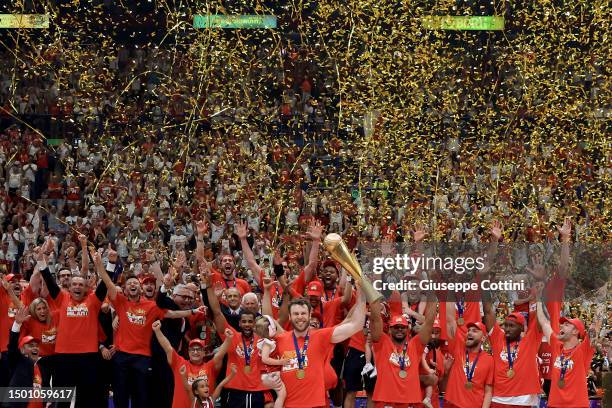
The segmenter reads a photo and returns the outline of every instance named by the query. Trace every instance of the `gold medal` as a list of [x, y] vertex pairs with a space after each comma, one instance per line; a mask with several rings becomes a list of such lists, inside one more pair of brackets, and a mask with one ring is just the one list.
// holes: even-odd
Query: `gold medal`
[[513, 378], [515, 373], [514, 372], [513, 368], [510, 368], [507, 372], [507, 377], [509, 378]]
[[471, 390], [473, 387], [473, 383], [470, 381], [469, 381], [465, 383], [465, 387], [467, 390]]
[[407, 377], [407, 372], [404, 370], [400, 370], [399, 373], [399, 377], [403, 379]]
[[463, 326], [465, 322], [463, 317], [459, 317], [458, 320], [458, 324], [459, 326]]
[[565, 384], [565, 383], [564, 379], [560, 379], [558, 382], [559, 389], [560, 388], [564, 388]]
[[298, 369], [296, 373], [297, 380], [298, 379], [304, 379], [305, 377], [305, 370], [303, 369]]
[[252, 370], [251, 366], [250, 365], [246, 365], [248, 366], [245, 366], [243, 370], [245, 374], [250, 374]]

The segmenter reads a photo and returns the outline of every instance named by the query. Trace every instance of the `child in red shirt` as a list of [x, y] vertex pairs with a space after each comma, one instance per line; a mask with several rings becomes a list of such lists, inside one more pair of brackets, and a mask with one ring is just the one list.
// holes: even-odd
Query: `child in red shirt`
[[274, 408], [282, 408], [287, 394], [286, 388], [280, 377], [281, 366], [286, 365], [290, 363], [290, 359], [283, 359], [270, 357], [276, 348], [276, 343], [272, 338], [278, 333], [282, 333], [283, 329], [277, 325], [273, 318], [267, 315], [263, 315], [256, 320], [255, 327], [256, 334], [262, 338], [257, 344], [257, 348], [260, 350], [260, 356], [262, 363], [261, 376], [262, 384], [267, 387], [274, 390], [278, 396], [274, 404]]

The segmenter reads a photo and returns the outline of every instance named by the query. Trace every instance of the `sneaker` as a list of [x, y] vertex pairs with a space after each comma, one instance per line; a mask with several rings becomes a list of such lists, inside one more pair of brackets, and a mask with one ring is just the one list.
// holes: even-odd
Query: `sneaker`
[[422, 402], [425, 407], [429, 408], [433, 408], [433, 406], [429, 397], [426, 397]]
[[361, 374], [362, 376], [367, 374], [371, 372], [371, 371], [375, 369], [375, 367], [370, 363], [366, 363], [368, 364], [365, 364], [362, 370]]
[[377, 371], [375, 367], [374, 366], [374, 370], [373, 368], [371, 375], [370, 373], [370, 378], [373, 378], [377, 376]]

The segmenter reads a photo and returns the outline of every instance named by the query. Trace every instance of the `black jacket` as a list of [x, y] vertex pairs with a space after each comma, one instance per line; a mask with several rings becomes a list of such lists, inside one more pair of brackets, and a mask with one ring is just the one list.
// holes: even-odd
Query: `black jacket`
[[[10, 378], [9, 387], [14, 388], [21, 388], [26, 387], [30, 388], [33, 386], [34, 368], [34, 361], [20, 352], [18, 345], [20, 333], [11, 330], [10, 333], [8, 348], [8, 354], [9, 372]], [[16, 408], [27, 407], [28, 403], [24, 402], [25, 403], [6, 403], [5, 406], [15, 407]]]

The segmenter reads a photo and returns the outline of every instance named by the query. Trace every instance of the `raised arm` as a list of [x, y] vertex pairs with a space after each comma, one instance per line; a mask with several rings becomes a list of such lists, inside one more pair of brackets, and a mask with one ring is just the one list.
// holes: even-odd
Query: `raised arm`
[[13, 305], [17, 307], [18, 308], [20, 308], [24, 306], [20, 299], [16, 295], [13, 290], [10, 283], [7, 281], [5, 276], [3, 276], [1, 280], [1, 283], [5, 290], [9, 296]]
[[262, 314], [266, 315], [273, 316], [273, 309], [271, 297], [271, 288], [274, 283], [273, 279], [268, 278], [264, 278], [263, 283], [263, 288], [264, 292], [262, 298]]
[[372, 342], [377, 342], [382, 335], [383, 331], [383, 324], [381, 312], [381, 306], [379, 301], [370, 304], [370, 325], [369, 327], [370, 331], [370, 335]]
[[559, 277], [566, 278], [569, 274], [570, 253], [571, 231], [571, 222], [569, 217], [565, 217], [562, 227], [558, 228], [561, 244], [561, 249], [559, 263]]
[[482, 297], [483, 297], [482, 301], [484, 317], [484, 322], [488, 331], [491, 331], [495, 325], [496, 321], [495, 311], [492, 302], [492, 297], [490, 291], [482, 291]]
[[344, 287], [341, 305], [344, 307], [346, 307], [350, 304], [352, 297], [353, 292], [353, 288], [350, 279], [346, 276], [346, 272], [343, 267], [342, 272], [342, 274], [345, 275], [345, 285]]
[[89, 271], [89, 263], [87, 243], [87, 239], [85, 235], [79, 233], [78, 239], [80, 243], [81, 249], [81, 276], [86, 279], [88, 275]]
[[248, 230], [246, 222], [240, 221], [236, 226], [236, 233], [239, 238], [242, 250], [243, 256], [247, 263], [248, 268], [251, 270], [253, 277], [256, 281], [257, 285], [261, 287], [260, 277], [260, 273], [261, 269], [257, 263], [255, 259], [254, 255], [249, 245], [247, 240]]
[[[99, 285], [98, 283], [95, 293], [96, 296], [100, 302], [103, 302], [106, 297], [109, 288], [113, 288], [117, 290], [115, 286], [112, 282], [109, 286], [103, 279]], [[94, 265], [94, 267], [97, 271], [99, 275], [102, 272], [106, 272], [102, 263], [101, 254], [101, 249], [96, 252], [92, 250], [92, 258]], [[110, 261], [110, 254], [109, 259]], [[116, 252], [115, 255], [116, 258]]]
[[[90, 254], [97, 272], [107, 289], [109, 299], [112, 301], [115, 301], [117, 296], [118, 291], [117, 288], [108, 274], [104, 266], [102, 265], [101, 256], [99, 252], [92, 249], [90, 249]], [[83, 251], [87, 251], [86, 247]]]
[[365, 296], [358, 284], [357, 286], [357, 300], [349, 317], [343, 322], [335, 327], [331, 339], [331, 343], [339, 343], [347, 339], [362, 329], [365, 323], [366, 305]]
[[233, 339], [234, 333], [231, 329], [227, 328], [224, 331], [225, 339], [221, 345], [217, 350], [213, 358], [214, 364], [216, 370], [220, 370], [223, 363], [223, 359], [229, 350]]
[[553, 334], [553, 330], [549, 319], [546, 315], [543, 304], [539, 299], [536, 305], [536, 312], [538, 321], [544, 335], [548, 342], [550, 342], [551, 337]]
[[214, 402], [214, 400], [218, 399], [225, 385], [234, 378], [237, 372], [237, 367], [235, 364], [231, 364], [230, 369], [230, 374], [223, 379], [217, 386], [211, 396]]
[[185, 365], [182, 365], [179, 370], [179, 371], [184, 389], [188, 396], [189, 396], [190, 400], [189, 406], [194, 406], [195, 396], [190, 385], [188, 381], [187, 374], [187, 369]]
[[452, 340], [455, 336], [456, 331], [457, 327], [456, 316], [454, 304], [447, 299], [445, 303], [446, 313], [446, 322], [448, 337]]
[[52, 275], [47, 265], [47, 257], [46, 253], [50, 245], [51, 240], [48, 240], [42, 247], [35, 250], [35, 256], [37, 263], [38, 268], [47, 287], [51, 298], [56, 299], [60, 292], [60, 288], [55, 280]]
[[433, 325], [435, 318], [437, 306], [437, 302], [434, 300], [428, 300], [427, 305], [425, 311], [425, 320], [420, 329], [418, 334], [422, 344], [426, 345], [429, 342], [433, 328]]
[[152, 328], [155, 335], [160, 345], [166, 354], [168, 364], [172, 364], [172, 358], [174, 350], [171, 344], [164, 334], [162, 333], [161, 328], [161, 322], [158, 320], [152, 324]]
[[323, 228], [320, 222], [316, 221], [315, 223], [310, 225], [307, 232], [306, 231], [306, 235], [311, 241], [311, 247], [309, 253], [308, 259], [308, 263], [304, 269], [305, 278], [306, 282], [310, 282], [317, 268], [318, 262], [318, 257], [319, 249], [321, 241], [321, 236]]
[[206, 268], [207, 273], [202, 273], [202, 269], [200, 276], [201, 277], [202, 287], [206, 285], [206, 295], [213, 317], [216, 329], [218, 334], [221, 335], [224, 331], [227, 325], [226, 319], [222, 312], [220, 304], [217, 296], [215, 293], [213, 288], [210, 283], [210, 264]]

